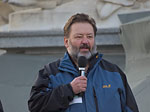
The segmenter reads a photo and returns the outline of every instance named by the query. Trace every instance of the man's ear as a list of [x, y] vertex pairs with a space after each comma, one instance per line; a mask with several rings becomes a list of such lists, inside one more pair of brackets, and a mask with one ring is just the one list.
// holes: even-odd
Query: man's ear
[[69, 41], [67, 37], [64, 37], [64, 44], [67, 49], [69, 47], [68, 42]]

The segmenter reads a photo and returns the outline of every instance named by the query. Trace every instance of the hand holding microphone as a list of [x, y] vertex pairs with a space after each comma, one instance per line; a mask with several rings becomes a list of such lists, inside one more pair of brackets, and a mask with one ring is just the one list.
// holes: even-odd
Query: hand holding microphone
[[75, 94], [79, 94], [79, 96], [83, 96], [83, 92], [86, 91], [87, 83], [87, 78], [85, 76], [85, 69], [88, 61], [87, 61], [86, 57], [82, 56], [81, 55], [78, 59], [78, 62], [79, 72], [81, 76], [75, 78], [71, 83], [71, 85]]
[[78, 76], [80, 77], [76, 77], [71, 83], [72, 88], [74, 93], [77, 94], [81, 93], [82, 92], [86, 91], [87, 83], [87, 78], [84, 76]]

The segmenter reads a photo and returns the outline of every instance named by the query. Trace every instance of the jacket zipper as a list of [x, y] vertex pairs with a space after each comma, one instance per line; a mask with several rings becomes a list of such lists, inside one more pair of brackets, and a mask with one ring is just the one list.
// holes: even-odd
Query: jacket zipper
[[124, 105], [122, 101], [122, 96], [123, 92], [121, 88], [118, 88], [118, 90], [120, 97], [121, 106], [122, 112], [126, 112], [124, 109]]
[[94, 99], [96, 106], [96, 112], [99, 112], [98, 103], [95, 90], [93, 86]]

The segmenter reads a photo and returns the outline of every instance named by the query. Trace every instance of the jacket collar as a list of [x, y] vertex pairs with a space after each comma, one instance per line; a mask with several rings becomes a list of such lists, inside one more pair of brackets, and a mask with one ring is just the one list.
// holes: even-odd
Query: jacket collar
[[97, 65], [100, 61], [103, 55], [98, 53], [96, 53], [96, 54], [92, 56], [89, 60], [89, 67], [87, 73], [91, 71], [93, 68], [97, 66]]
[[70, 56], [69, 55], [67, 51], [64, 55], [64, 56], [61, 61], [59, 66], [59, 70], [60, 70], [72, 73], [78, 75], [78, 70], [76, 66], [73, 61], [72, 61]]
[[[59, 66], [59, 70], [60, 70], [72, 73], [73, 74], [78, 76], [79, 75], [79, 71], [78, 68], [73, 61], [67, 51], [64, 55], [64, 56], [61, 61]], [[102, 54], [96, 53], [96, 54], [92, 56], [89, 60], [89, 64], [90, 62], [89, 66], [90, 64], [88, 71], [86, 72], [89, 72], [92, 68], [93, 70], [93, 66], [94, 68], [97, 64], [98, 63], [99, 63], [102, 57]]]

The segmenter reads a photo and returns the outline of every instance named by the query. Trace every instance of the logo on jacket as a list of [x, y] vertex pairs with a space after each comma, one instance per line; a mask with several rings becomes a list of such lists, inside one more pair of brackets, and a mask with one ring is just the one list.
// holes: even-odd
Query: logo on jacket
[[103, 88], [110, 88], [112, 86], [109, 84], [107, 85], [103, 85]]

